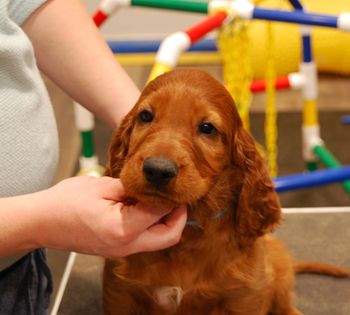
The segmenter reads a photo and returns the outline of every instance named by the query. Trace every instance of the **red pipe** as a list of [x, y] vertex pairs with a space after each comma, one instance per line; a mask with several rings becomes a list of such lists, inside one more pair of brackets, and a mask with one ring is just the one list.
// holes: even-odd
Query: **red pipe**
[[[265, 80], [256, 80], [251, 83], [250, 91], [254, 93], [264, 92], [266, 89], [266, 84]], [[279, 77], [281, 78], [277, 78], [275, 82], [275, 88], [278, 90], [287, 89], [291, 87], [291, 85], [288, 77]]]
[[108, 17], [105, 13], [100, 10], [99, 10], [95, 12], [93, 16], [93, 20], [96, 26], [98, 26], [98, 27], [102, 25], [102, 24]]
[[186, 30], [185, 32], [189, 37], [191, 41], [191, 43], [193, 43], [201, 38], [211, 31], [221, 26], [227, 16], [227, 13], [223, 12], [219, 12], [209, 17], [208, 17], [196, 25]]

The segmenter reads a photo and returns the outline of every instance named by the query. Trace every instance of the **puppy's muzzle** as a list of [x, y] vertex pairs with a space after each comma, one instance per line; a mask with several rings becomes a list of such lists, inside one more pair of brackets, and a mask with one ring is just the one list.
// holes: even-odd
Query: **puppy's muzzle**
[[178, 173], [178, 168], [177, 164], [173, 161], [162, 157], [156, 157], [152, 156], [145, 159], [143, 165], [143, 172], [144, 176], [148, 183], [154, 186], [159, 187], [164, 186], [170, 183], [170, 181], [176, 177]]

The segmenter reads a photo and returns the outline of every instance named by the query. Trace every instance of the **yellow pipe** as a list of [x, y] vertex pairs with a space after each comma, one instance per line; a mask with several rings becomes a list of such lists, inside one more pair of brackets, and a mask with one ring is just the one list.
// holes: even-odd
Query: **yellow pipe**
[[173, 69], [172, 67], [166, 64], [160, 63], [155, 63], [153, 67], [149, 76], [148, 81], [149, 82], [151, 81], [160, 75], [170, 71]]
[[319, 125], [318, 118], [317, 104], [316, 100], [304, 100], [303, 115], [303, 125], [306, 127], [316, 126]]
[[[214, 65], [221, 64], [222, 59], [219, 54], [215, 52], [205, 53], [194, 53], [186, 53], [182, 54], [179, 60], [179, 65], [201, 65], [205, 64], [210, 65]], [[117, 59], [119, 63], [125, 66], [152, 66], [155, 62], [155, 58], [156, 54], [152, 53], [138, 53], [136, 54], [115, 54], [115, 58]]]

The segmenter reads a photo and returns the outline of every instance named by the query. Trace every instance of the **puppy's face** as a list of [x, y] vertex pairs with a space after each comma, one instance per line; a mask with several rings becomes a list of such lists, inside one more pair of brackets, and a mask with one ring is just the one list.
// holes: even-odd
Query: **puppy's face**
[[[229, 165], [231, 159], [229, 146], [235, 129], [233, 117], [235, 113], [233, 102], [224, 88], [216, 80], [201, 72], [196, 75], [187, 72], [183, 74], [171, 74], [155, 80], [145, 89], [137, 103], [126, 119], [121, 129], [128, 129], [128, 133], [124, 132], [125, 142], [127, 146], [122, 162], [114, 161], [119, 159], [112, 145], [110, 153], [110, 171], [119, 167], [121, 180], [129, 196], [147, 203], [151, 203], [163, 207], [172, 207], [179, 204], [191, 204], [205, 195], [211, 187], [216, 176]], [[123, 137], [123, 130], [116, 136]]]
[[[163, 208], [181, 204], [194, 205], [198, 201], [203, 201], [206, 209], [214, 213], [224, 208], [231, 210], [230, 230], [234, 231], [237, 242], [243, 247], [254, 242], [256, 238], [272, 230], [281, 218], [280, 205], [263, 160], [256, 149], [254, 141], [250, 134], [244, 129], [232, 98], [221, 84], [205, 72], [192, 69], [179, 69], [161, 76], [151, 82], [144, 90], [138, 102], [124, 120], [111, 144], [107, 175], [121, 178], [129, 197]], [[199, 212], [201, 216], [208, 220], [206, 213]]]

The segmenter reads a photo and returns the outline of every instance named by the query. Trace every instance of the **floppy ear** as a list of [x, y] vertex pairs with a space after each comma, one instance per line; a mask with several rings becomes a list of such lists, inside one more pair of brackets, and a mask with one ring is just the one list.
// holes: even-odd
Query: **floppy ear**
[[243, 175], [243, 180], [240, 191], [236, 201], [237, 202], [234, 217], [234, 221], [236, 236], [239, 244], [243, 248], [248, 244], [250, 244], [260, 236], [272, 231], [275, 225], [277, 225], [281, 218], [281, 212], [278, 198], [264, 162], [256, 148], [253, 138], [244, 128], [240, 122], [233, 144], [233, 158], [237, 167], [241, 168]]
[[131, 110], [123, 120], [120, 126], [117, 130], [112, 139], [109, 149], [109, 158], [106, 167], [105, 175], [113, 177], [119, 177], [120, 172], [124, 164], [125, 159], [128, 153], [129, 144], [132, 131], [133, 127], [133, 115]]

